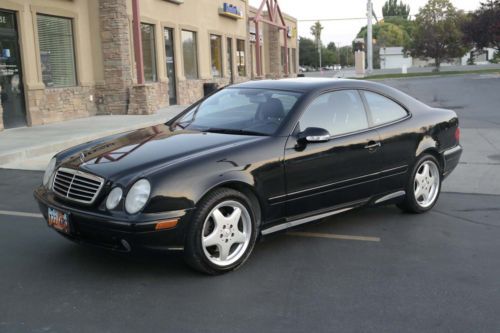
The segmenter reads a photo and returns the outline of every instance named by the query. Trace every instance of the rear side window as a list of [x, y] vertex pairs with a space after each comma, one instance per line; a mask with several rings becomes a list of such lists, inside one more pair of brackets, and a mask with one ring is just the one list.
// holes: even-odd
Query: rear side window
[[407, 113], [405, 109], [395, 102], [379, 94], [367, 91], [363, 92], [370, 110], [373, 120], [375, 126], [382, 124], [387, 123], [406, 117], [408, 113]]
[[309, 127], [317, 127], [326, 129], [333, 136], [365, 129], [369, 127], [364, 107], [358, 91], [352, 90], [340, 90], [323, 94], [312, 102], [304, 112], [299, 122], [300, 130], [302, 131]]

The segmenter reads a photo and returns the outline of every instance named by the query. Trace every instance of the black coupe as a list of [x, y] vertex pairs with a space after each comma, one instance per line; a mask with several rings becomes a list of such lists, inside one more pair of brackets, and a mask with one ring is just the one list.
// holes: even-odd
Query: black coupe
[[299, 79], [251, 81], [227, 87], [196, 103], [166, 123], [85, 143], [57, 154], [50, 162], [41, 185], [34, 194], [49, 225], [68, 239], [124, 252], [136, 249], [183, 250], [188, 263], [196, 269], [211, 274], [223, 273], [241, 266], [249, 256], [259, 237], [366, 205], [394, 203], [407, 212], [420, 213], [430, 210], [438, 199], [442, 181], [457, 165], [462, 152], [459, 142], [460, 132], [456, 113], [450, 110], [432, 108], [397, 90], [381, 84], [359, 80]]

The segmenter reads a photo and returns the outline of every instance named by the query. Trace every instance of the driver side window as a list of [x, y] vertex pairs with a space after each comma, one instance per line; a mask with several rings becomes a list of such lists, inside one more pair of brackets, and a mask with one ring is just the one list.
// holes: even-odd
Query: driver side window
[[309, 127], [317, 127], [326, 129], [333, 136], [352, 132], [368, 128], [368, 121], [363, 103], [357, 90], [341, 90], [323, 94], [314, 100], [307, 108], [304, 112], [299, 122], [300, 132]]

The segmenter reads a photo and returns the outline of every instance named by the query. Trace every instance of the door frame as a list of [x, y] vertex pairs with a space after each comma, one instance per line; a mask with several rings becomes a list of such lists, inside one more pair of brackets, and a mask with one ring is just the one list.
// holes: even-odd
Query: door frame
[[177, 55], [177, 47], [176, 43], [179, 38], [178, 38], [177, 34], [177, 30], [174, 24], [166, 23], [161, 24], [162, 32], [162, 41], [164, 58], [165, 70], [166, 77], [170, 82], [170, 78], [168, 76], [167, 60], [166, 49], [165, 32], [167, 29], [171, 31], [172, 41], [173, 66], [174, 72], [174, 80], [175, 100], [176, 104], [170, 104], [170, 94], [169, 97], [169, 105], [177, 105], [179, 99], [178, 88], [178, 78], [177, 61], [176, 63]]
[[[9, 12], [13, 14], [15, 19], [15, 35], [18, 48], [19, 52], [19, 61], [20, 67], [19, 69], [20, 79], [23, 91], [23, 96], [22, 101], [24, 108], [24, 113], [26, 126], [32, 126], [31, 115], [29, 111], [28, 94], [28, 85], [24, 74], [24, 70], [26, 66], [24, 54], [25, 54], [21, 28], [21, 22], [23, 19], [21, 13], [25, 11], [23, 5], [18, 4], [8, 0], [4, 0], [0, 11]], [[3, 120], [0, 124], [0, 132], [4, 127]], [[2, 109], [2, 113], [0, 116], [3, 117], [3, 113], [6, 111]]]
[[[230, 84], [233, 84], [235, 80], [234, 61], [234, 49], [233, 45], [234, 37], [230, 36], [225, 36], [226, 38], [226, 58], [229, 54], [229, 59], [226, 59], [226, 61], [230, 61], [229, 62], [228, 66], [230, 70], [229, 80]], [[231, 41], [230, 42], [230, 43], [227, 42]]]

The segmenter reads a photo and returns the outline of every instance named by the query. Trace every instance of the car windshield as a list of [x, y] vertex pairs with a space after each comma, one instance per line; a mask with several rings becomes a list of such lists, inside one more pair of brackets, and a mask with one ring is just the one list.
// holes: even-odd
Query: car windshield
[[227, 88], [216, 93], [205, 100], [198, 106], [189, 111], [173, 123], [174, 128], [197, 130], [207, 132], [213, 132], [235, 134], [258, 135], [270, 135], [274, 134], [281, 124], [288, 113], [294, 106], [301, 95], [300, 93], [293, 92], [261, 89], [239, 88]]

